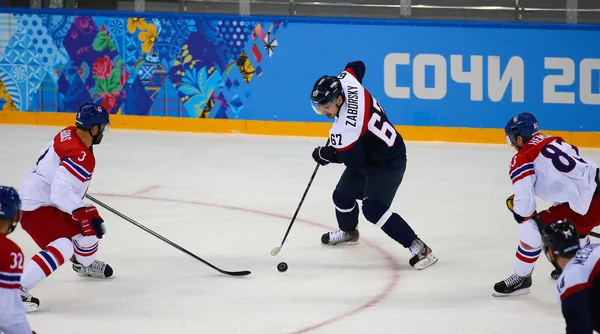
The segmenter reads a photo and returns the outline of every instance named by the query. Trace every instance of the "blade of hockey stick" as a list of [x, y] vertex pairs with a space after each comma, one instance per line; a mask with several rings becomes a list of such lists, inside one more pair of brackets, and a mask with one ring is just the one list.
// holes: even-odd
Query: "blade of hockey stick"
[[202, 262], [208, 266], [221, 273], [232, 276], [246, 276], [252, 273], [249, 271], [229, 271], [223, 270], [215, 266], [178, 245], [159, 234], [155, 232], [134, 220], [107, 205], [87, 193], [85, 196], [92, 201], [97, 204], [123, 219], [138, 227], [154, 236], [170, 245], [179, 250], [185, 253]]

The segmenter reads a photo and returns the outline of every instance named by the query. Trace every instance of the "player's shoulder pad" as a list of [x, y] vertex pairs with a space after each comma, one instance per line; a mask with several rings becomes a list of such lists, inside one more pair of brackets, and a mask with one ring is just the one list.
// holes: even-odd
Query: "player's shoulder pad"
[[350, 73], [358, 82], [362, 84], [362, 80], [364, 77], [366, 71], [366, 67], [364, 63], [361, 61], [355, 61], [353, 62], [349, 62], [345, 67], [344, 72]]
[[509, 173], [512, 175], [516, 170], [521, 168], [527, 165], [533, 169], [533, 163], [538, 156], [545, 145], [560, 137], [552, 137], [539, 133], [534, 136], [515, 154], [511, 160]]
[[69, 163], [73, 168], [77, 169], [77, 167], [84, 169], [85, 174], [92, 174], [95, 167], [95, 158], [92, 152], [85, 145], [78, 136], [76, 132], [76, 127], [73, 126], [62, 129], [54, 138], [54, 149], [60, 160]]
[[349, 82], [343, 86], [346, 94], [346, 100], [339, 115], [330, 132], [331, 142], [332, 146], [339, 150], [345, 150], [349, 149], [363, 136], [367, 129], [369, 114], [367, 103], [370, 97], [369, 94], [359, 83], [352, 79], [356, 83]]

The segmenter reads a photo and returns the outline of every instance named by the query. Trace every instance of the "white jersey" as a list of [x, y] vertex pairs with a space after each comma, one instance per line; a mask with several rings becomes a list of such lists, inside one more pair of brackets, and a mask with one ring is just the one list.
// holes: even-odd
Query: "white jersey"
[[31, 334], [32, 331], [26, 317], [24, 307], [20, 293], [20, 280], [23, 270], [24, 257], [20, 248], [3, 233], [0, 236], [0, 333], [9, 334]]
[[365, 121], [366, 115], [369, 111], [371, 101], [366, 99], [372, 98], [359, 82], [356, 77], [348, 72], [344, 71], [340, 76], [340, 81], [342, 84], [343, 90], [346, 95], [346, 101], [341, 107], [338, 115], [330, 131], [331, 145], [338, 150], [345, 150], [349, 148], [364, 135], [367, 129], [367, 124]]
[[531, 138], [515, 155], [512, 159], [509, 173], [514, 189], [514, 212], [522, 217], [532, 217], [536, 209], [536, 196], [542, 199], [556, 203], [568, 203], [570, 208], [578, 214], [585, 215], [588, 211], [593, 195], [598, 186], [595, 180], [597, 175], [598, 165], [593, 161], [580, 157], [578, 149], [566, 142], [561, 137], [553, 137], [538, 133]]
[[577, 252], [574, 258], [571, 259], [564, 268], [562, 273], [557, 282], [557, 299], [562, 302], [568, 296], [584, 289], [591, 288], [596, 278], [600, 273], [600, 244], [588, 244]]
[[76, 127], [67, 127], [58, 133], [40, 154], [35, 168], [26, 171], [19, 187], [19, 192], [22, 202], [22, 211], [32, 211], [43, 206], [53, 206], [58, 208], [62, 211], [70, 214], [76, 209], [84, 207], [83, 199], [91, 180], [95, 165], [95, 159], [93, 154], [83, 142], [76, 133]]

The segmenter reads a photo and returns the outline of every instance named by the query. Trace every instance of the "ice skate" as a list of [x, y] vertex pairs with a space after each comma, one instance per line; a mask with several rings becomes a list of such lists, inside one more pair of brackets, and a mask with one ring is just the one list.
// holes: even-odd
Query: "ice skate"
[[413, 241], [410, 247], [410, 250], [413, 256], [409, 261], [410, 265], [418, 270], [424, 269], [436, 263], [439, 259], [434, 255], [432, 254], [432, 250], [421, 240], [418, 238]]
[[39, 306], [39, 299], [34, 297], [30, 294], [29, 294], [27, 290], [22, 287], [20, 287], [20, 292], [22, 299], [23, 304], [26, 312], [34, 312], [38, 310]]
[[513, 274], [506, 279], [495, 284], [494, 287], [495, 293], [492, 295], [496, 297], [517, 296], [527, 294], [529, 293], [529, 289], [532, 284], [532, 279], [530, 275], [523, 277]]
[[110, 279], [114, 278], [113, 273], [113, 269], [107, 264], [101, 261], [95, 260], [90, 266], [86, 267], [76, 261], [75, 260], [72, 266], [73, 270], [77, 273], [78, 276], [83, 277], [90, 277], [95, 278]]
[[354, 245], [358, 244], [359, 234], [357, 229], [353, 231], [347, 232], [340, 230], [330, 232], [323, 234], [321, 238], [321, 242], [323, 245], [327, 245], [331, 246], [336, 245]]
[[555, 269], [551, 272], [550, 277], [551, 279], [557, 281], [561, 274], [562, 274], [562, 270], [556, 269]]

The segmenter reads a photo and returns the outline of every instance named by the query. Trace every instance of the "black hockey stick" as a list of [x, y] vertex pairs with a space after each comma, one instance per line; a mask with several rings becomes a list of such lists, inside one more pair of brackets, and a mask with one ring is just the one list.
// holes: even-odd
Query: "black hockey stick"
[[[308, 192], [315, 177], [320, 166], [318, 162], [313, 172], [309, 182], [298, 206], [294, 214], [283, 239], [280, 246], [274, 247], [271, 251], [271, 256], [275, 256], [279, 253], [285, 242], [294, 223], [298, 213]], [[329, 137], [326, 143], [325, 146], [326, 148], [329, 144], [330, 140]]]
[[125, 220], [140, 228], [156, 237], [183, 252], [202, 262], [212, 268], [219, 272], [227, 275], [236, 276], [245, 276], [250, 274], [250, 271], [226, 271], [219, 268], [213, 265], [199, 257], [188, 251], [182, 247], [169, 240], [157, 233], [151, 230], [139, 223], [116, 210], [107, 205], [87, 193], [85, 196], [92, 201]]
[[599, 233], [592, 231], [588, 234], [590, 235], [597, 238], [600, 238], [600, 233]]

